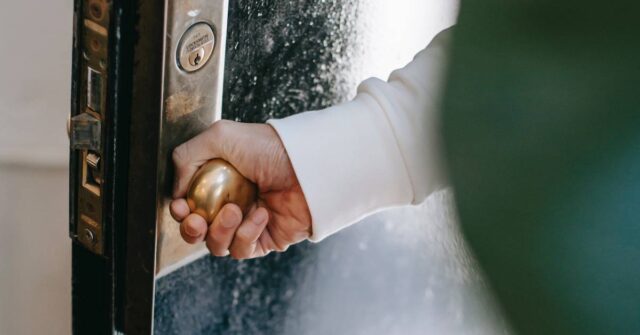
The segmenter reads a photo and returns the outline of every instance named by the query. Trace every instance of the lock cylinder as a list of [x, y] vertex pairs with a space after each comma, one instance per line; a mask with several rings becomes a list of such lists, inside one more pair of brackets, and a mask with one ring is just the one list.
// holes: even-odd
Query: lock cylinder
[[183, 35], [178, 46], [177, 62], [180, 68], [187, 72], [193, 72], [198, 70], [205, 66], [208, 61], [211, 57], [215, 48], [216, 41], [214, 31], [211, 25], [203, 22], [199, 22], [190, 27]]

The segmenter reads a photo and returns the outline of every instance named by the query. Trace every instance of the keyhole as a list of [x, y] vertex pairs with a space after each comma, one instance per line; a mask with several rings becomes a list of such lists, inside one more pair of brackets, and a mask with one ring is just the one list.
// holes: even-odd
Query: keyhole
[[201, 48], [191, 54], [190, 59], [190, 64], [193, 66], [198, 66], [202, 61], [204, 57], [204, 52], [205, 52], [203, 48]]

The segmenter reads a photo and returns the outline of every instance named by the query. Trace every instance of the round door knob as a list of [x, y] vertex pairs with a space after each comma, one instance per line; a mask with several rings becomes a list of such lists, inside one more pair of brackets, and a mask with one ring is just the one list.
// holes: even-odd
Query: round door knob
[[228, 203], [232, 203], [237, 204], [246, 216], [257, 196], [257, 187], [236, 170], [231, 164], [221, 159], [213, 159], [204, 164], [195, 174], [190, 183], [187, 195], [187, 202], [192, 213], [198, 214], [205, 218], [210, 224], [223, 206]]

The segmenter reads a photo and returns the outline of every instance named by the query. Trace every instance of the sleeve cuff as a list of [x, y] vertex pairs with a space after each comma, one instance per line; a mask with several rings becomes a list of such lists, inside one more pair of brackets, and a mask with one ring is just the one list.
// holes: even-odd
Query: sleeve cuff
[[410, 204], [413, 198], [411, 182], [401, 154], [385, 116], [384, 112], [369, 94], [360, 94], [352, 101], [320, 111], [303, 113], [279, 120], [267, 121], [276, 131], [284, 144], [305, 196], [312, 218], [312, 232], [311, 241], [319, 241], [349, 225], [376, 211], [395, 206]]

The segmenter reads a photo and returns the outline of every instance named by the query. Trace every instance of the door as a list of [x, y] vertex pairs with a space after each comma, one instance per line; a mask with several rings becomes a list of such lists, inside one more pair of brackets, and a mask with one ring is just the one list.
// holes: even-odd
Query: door
[[418, 208], [397, 209], [371, 218], [320, 244], [301, 243], [284, 253], [244, 262], [208, 256], [204, 246], [190, 246], [181, 241], [177, 226], [168, 213], [169, 189], [172, 179], [170, 150], [221, 118], [245, 122], [261, 122], [346, 101], [354, 95], [357, 83], [371, 75], [386, 76], [392, 69], [402, 66], [439, 31], [455, 21], [456, 4], [448, 1], [400, 1], [390, 6], [386, 1], [330, 0], [280, 2], [204, 0], [133, 1], [77, 0], [74, 57], [74, 101], [71, 122], [72, 153], [70, 231], [73, 242], [73, 324], [75, 333], [175, 334], [217, 334], [238, 333], [293, 334], [452, 333], [469, 332], [494, 334], [507, 328], [491, 304], [472, 259], [460, 238], [448, 191], [439, 192]]

